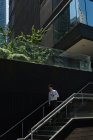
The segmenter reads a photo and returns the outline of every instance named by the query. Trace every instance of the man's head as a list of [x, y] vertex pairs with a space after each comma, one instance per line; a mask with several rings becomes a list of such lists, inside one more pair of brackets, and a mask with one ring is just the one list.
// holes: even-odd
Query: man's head
[[49, 91], [52, 91], [53, 90], [53, 86], [54, 85], [50, 84], [48, 86]]

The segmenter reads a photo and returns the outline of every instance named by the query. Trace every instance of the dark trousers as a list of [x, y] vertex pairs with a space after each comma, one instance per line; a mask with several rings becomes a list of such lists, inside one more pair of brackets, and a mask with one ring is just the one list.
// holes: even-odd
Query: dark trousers
[[50, 111], [51, 111], [57, 107], [57, 100], [54, 100], [50, 102]]

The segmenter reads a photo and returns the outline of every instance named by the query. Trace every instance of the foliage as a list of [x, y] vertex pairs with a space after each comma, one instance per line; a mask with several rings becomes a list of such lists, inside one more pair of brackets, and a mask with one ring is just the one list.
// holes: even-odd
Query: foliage
[[46, 63], [50, 55], [51, 57], [52, 54], [52, 49], [49, 49], [41, 47], [37, 46], [39, 47], [35, 46], [33, 48], [32, 46], [31, 60], [32, 60], [37, 63]]
[[[29, 61], [29, 62], [42, 63], [46, 63], [49, 57], [52, 56], [53, 52], [52, 49], [44, 48], [45, 47], [40, 47], [40, 44], [46, 31], [42, 28], [39, 30], [37, 32], [33, 25], [32, 30], [32, 34], [30, 35], [26, 35], [22, 33], [17, 37], [15, 39], [13, 38], [13, 34], [11, 29], [7, 28], [7, 31], [5, 31], [1, 28], [0, 27], [0, 32], [4, 38], [3, 48], [6, 55], [5, 56], [4, 53], [1, 54], [0, 52], [0, 57], [16, 60]], [[4, 55], [4, 56], [4, 57], [2, 56]]]
[[8, 50], [3, 48], [0, 48], [0, 58], [4, 58], [4, 59], [8, 58], [8, 56], [12, 53]]
[[26, 35], [22, 33], [21, 32], [21, 36], [20, 34], [17, 38], [16, 36], [16, 41], [23, 43], [23, 42], [26, 43], [24, 42], [28, 43], [27, 42], [32, 44], [39, 45], [41, 42], [45, 33], [46, 33], [46, 30], [42, 28], [39, 30], [37, 32], [34, 26], [32, 26], [32, 34], [30, 35]]
[[31, 59], [23, 54], [18, 54], [14, 53], [16, 54], [10, 54], [8, 57], [8, 59], [17, 60], [24, 61], [28, 61], [29, 63], [30, 60]]
[[32, 33], [31, 38], [32, 43], [38, 45], [36, 44], [40, 44], [46, 31], [42, 28], [40, 30], [36, 31], [33, 25], [32, 29]]

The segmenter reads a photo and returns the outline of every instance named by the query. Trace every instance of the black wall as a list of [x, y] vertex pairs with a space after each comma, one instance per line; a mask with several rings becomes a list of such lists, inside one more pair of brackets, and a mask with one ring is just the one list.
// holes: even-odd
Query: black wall
[[[93, 73], [91, 72], [85, 72], [76, 70], [68, 69], [61, 68], [42, 65], [31, 64], [27, 63], [14, 61], [4, 60], [0, 60], [0, 113], [0, 135], [21, 119], [31, 112], [45, 101], [48, 99], [48, 91], [47, 87], [49, 83], [53, 83], [55, 87], [58, 91], [60, 95], [60, 100], [64, 100], [66, 98], [74, 92], [76, 92], [86, 84], [91, 81], [93, 82]], [[31, 128], [31, 125], [41, 116], [40, 112], [38, 112], [38, 117], [34, 115], [34, 119], [35, 120], [31, 119], [29, 124]]]

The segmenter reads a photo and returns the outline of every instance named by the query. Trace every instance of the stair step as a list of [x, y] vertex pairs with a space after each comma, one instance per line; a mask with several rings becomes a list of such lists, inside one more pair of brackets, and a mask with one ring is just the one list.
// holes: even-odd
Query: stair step
[[35, 139], [45, 140], [49, 140], [49, 138], [53, 135], [38, 135], [34, 134], [33, 137]]
[[54, 135], [52, 134], [56, 133], [56, 131], [50, 130], [39, 130], [36, 132], [34, 133], [36, 134], [43, 135], [41, 134], [48, 135]]
[[58, 125], [54, 126], [50, 126], [46, 125], [48, 126], [44, 126], [38, 130], [50, 130], [48, 131], [54, 130], [55, 131], [61, 128], [63, 126], [60, 125], [59, 127]]

